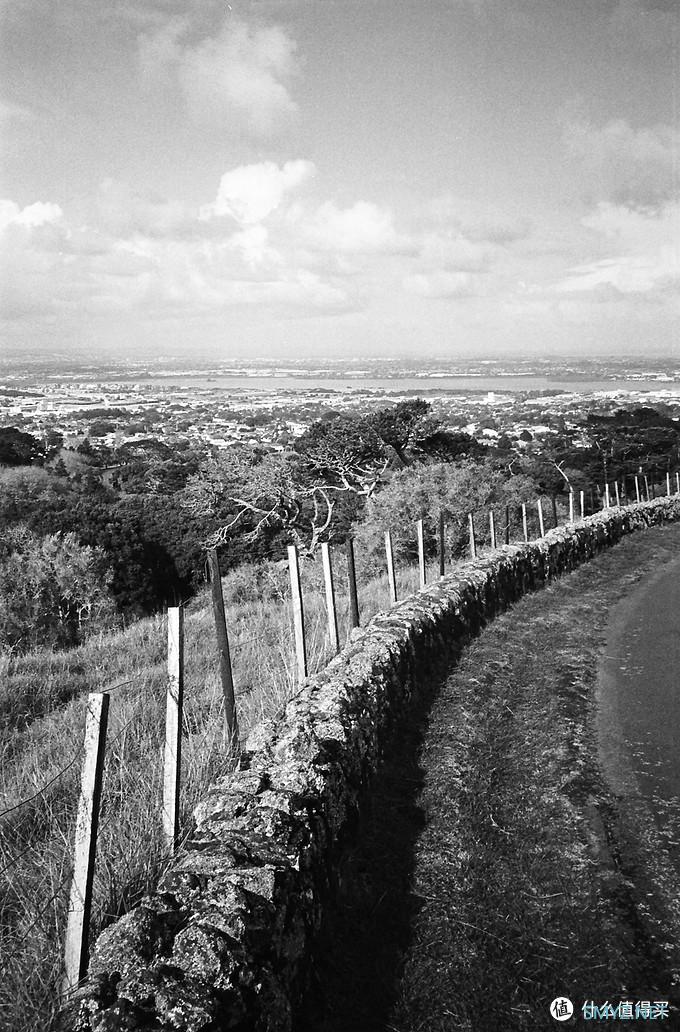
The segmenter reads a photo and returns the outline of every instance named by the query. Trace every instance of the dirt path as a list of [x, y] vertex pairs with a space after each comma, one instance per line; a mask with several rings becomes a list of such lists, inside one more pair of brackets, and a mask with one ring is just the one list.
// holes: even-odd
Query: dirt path
[[[680, 555], [680, 526], [639, 533], [544, 591], [526, 597], [470, 643], [445, 685], [435, 686], [407, 734], [393, 746], [363, 823], [360, 843], [341, 872], [342, 903], [328, 923], [317, 963], [317, 986], [298, 1025], [299, 1032], [526, 1032], [559, 1027], [548, 1012], [551, 1000], [560, 995], [571, 997], [578, 1016], [563, 1027], [585, 1024], [579, 1014], [583, 1001], [671, 1000], [671, 1018], [659, 1027], [679, 1027], [680, 932], [679, 887], [667, 862], [667, 850], [638, 801], [610, 786], [599, 761], [596, 693], [599, 658], [606, 652], [608, 622], [615, 603]], [[625, 1027], [649, 1027], [647, 1022], [628, 1021]]]

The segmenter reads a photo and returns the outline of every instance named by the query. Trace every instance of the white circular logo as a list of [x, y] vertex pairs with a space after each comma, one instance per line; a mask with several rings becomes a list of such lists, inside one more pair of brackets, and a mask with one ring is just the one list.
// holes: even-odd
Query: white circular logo
[[574, 1010], [572, 1002], [567, 997], [557, 997], [550, 1005], [550, 1013], [554, 1019], [561, 1022], [569, 1020], [572, 1017]]

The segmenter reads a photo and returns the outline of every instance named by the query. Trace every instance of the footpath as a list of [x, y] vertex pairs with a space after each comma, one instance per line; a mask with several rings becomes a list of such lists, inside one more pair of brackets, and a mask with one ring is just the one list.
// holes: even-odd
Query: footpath
[[[299, 1032], [523, 1032], [575, 1027], [680, 1028], [680, 877], [673, 853], [680, 841], [680, 804], [666, 793], [662, 827], [658, 808], [646, 804], [632, 750], [624, 752], [616, 708], [611, 706], [612, 643], [621, 642], [615, 607], [680, 556], [679, 524], [635, 534], [547, 588], [523, 598], [468, 645], [446, 683], [434, 686], [409, 730], [391, 748], [362, 826], [358, 844], [342, 873], [341, 903], [328, 920], [315, 969], [316, 987], [298, 1024]], [[562, 1024], [550, 1014], [551, 1001], [563, 996], [573, 1003], [574, 1016]], [[656, 720], [664, 722], [663, 699], [656, 698]], [[639, 667], [640, 690], [644, 690], [645, 671]], [[631, 664], [622, 650], [619, 667]]]

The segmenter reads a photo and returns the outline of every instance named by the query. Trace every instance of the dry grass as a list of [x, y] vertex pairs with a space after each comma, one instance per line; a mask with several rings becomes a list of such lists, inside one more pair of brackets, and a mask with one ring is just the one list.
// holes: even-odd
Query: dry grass
[[[87, 691], [112, 690], [91, 932], [93, 936], [153, 886], [165, 862], [160, 813], [165, 700], [166, 628], [163, 616], [140, 621], [124, 631], [102, 634], [67, 654], [42, 651], [2, 661], [0, 697], [0, 816], [0, 1007], [0, 1026], [8, 1032], [46, 1032], [54, 1020], [62, 971], [61, 954], [71, 870], [71, 852], [78, 794]], [[288, 572], [272, 564], [264, 567], [243, 567], [223, 578], [241, 737], [264, 717], [275, 714], [295, 690], [296, 682]], [[206, 594], [188, 605], [185, 620], [185, 698], [183, 756], [183, 832], [190, 831], [192, 810], [211, 780], [228, 770], [233, 762], [225, 736], [212, 613]], [[321, 669], [331, 656], [320, 562], [302, 567], [310, 673]], [[388, 604], [388, 587], [384, 576], [359, 586], [361, 623]], [[335, 571], [341, 641], [349, 630], [344, 557], [338, 556]], [[417, 570], [403, 570], [398, 579], [401, 596], [417, 589]]]

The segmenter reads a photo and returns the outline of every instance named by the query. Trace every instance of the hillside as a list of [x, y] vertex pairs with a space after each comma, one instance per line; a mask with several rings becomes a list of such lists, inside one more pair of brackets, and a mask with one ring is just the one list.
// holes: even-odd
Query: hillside
[[[141, 620], [123, 631], [101, 633], [70, 653], [40, 650], [0, 661], [0, 954], [4, 962], [0, 983], [0, 1026], [18, 1032], [47, 1030], [54, 1014], [61, 973], [61, 959], [87, 692], [112, 691], [92, 927], [92, 937], [154, 884], [165, 861], [160, 810], [165, 702], [166, 630], [163, 616]], [[258, 721], [279, 709], [296, 684], [287, 570], [273, 564], [259, 568], [244, 566], [222, 578], [232, 655], [240, 726], [243, 738]], [[205, 591], [188, 604], [185, 622], [185, 694], [182, 801], [184, 833], [191, 828], [191, 811], [209, 782], [232, 767], [223, 727], [222, 706], [213, 618], [208, 595]], [[320, 670], [329, 656], [320, 562], [303, 567], [310, 671]], [[388, 603], [387, 578], [376, 578], [359, 587], [362, 622]], [[341, 641], [347, 633], [346, 573], [338, 557], [336, 575]], [[405, 594], [417, 586], [417, 570], [406, 569], [400, 577], [400, 590]]]

